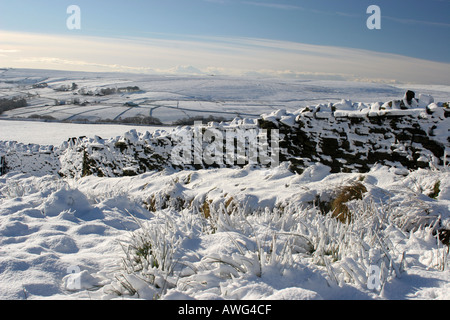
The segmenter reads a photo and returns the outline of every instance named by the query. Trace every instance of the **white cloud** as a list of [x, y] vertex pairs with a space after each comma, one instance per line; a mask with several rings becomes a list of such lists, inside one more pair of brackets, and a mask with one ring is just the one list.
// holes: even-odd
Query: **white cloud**
[[7, 57], [2, 57], [0, 67], [55, 69], [85, 71], [112, 71], [146, 73], [154, 72], [175, 74], [180, 73], [194, 73], [238, 75], [254, 74], [270, 76], [309, 78], [354, 79], [380, 79], [384, 81], [414, 82], [419, 83], [449, 84], [450, 64], [434, 62], [390, 54], [336, 47], [311, 45], [291, 42], [249, 38], [179, 37], [170, 39], [143, 38], [127, 39], [33, 34], [0, 31], [0, 37], [13, 48], [14, 52], [8, 52]]
[[107, 64], [88, 62], [80, 60], [70, 60], [53, 57], [33, 57], [29, 58], [22, 58], [14, 60], [19, 63], [28, 64], [42, 65], [49, 66], [63, 66], [68, 67], [72, 66], [78, 69], [80, 68], [88, 70], [92, 68], [106, 71], [127, 72], [132, 72], [143, 73], [152, 71], [148, 68], [133, 67], [115, 64]]
[[0, 49], [0, 53], [14, 53], [19, 52], [19, 50], [13, 49]]

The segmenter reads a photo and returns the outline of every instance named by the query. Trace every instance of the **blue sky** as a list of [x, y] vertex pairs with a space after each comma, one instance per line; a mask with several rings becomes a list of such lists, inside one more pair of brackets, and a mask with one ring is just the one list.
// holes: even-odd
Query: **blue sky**
[[[89, 44], [102, 43], [101, 38], [109, 43], [126, 41], [126, 45], [132, 47], [139, 46], [141, 54], [134, 60], [149, 70], [174, 68], [188, 65], [203, 70], [207, 67], [196, 60], [180, 59], [174, 53], [172, 63], [165, 59], [143, 60], [144, 52], [161, 49], [161, 45], [166, 49], [188, 51], [194, 56], [203, 54], [212, 63], [209, 67], [218, 70], [230, 69], [230, 64], [221, 63], [217, 50], [230, 51], [225, 58], [229, 61], [236, 58], [233, 54], [241, 54], [243, 66], [249, 57], [243, 56], [251, 50], [254, 55], [259, 47], [262, 56], [270, 54], [276, 59], [274, 46], [284, 47], [283, 54], [297, 53], [301, 62], [305, 51], [315, 55], [327, 55], [333, 48], [345, 55], [333, 59], [339, 64], [339, 58], [345, 60], [346, 50], [363, 50], [374, 54], [379, 58], [378, 53], [393, 54], [435, 63], [432, 67], [449, 71], [450, 55], [450, 21], [448, 17], [450, 10], [450, 0], [296, 0], [126, 0], [41, 0], [0, 0], [0, 32], [4, 32], [4, 42], [0, 39], [0, 60], [11, 61], [13, 53], [17, 53], [14, 66], [20, 65], [19, 60], [28, 68], [32, 59], [29, 51], [34, 50], [33, 58], [59, 59], [59, 61], [75, 61], [77, 57], [63, 53], [58, 43], [63, 39], [73, 38], [73, 42], [97, 39]], [[36, 34], [35, 40], [41, 36], [54, 36], [55, 57], [31, 47], [30, 42], [18, 43], [18, 34]], [[70, 30], [66, 29], [67, 7], [74, 4], [81, 8], [81, 30]], [[381, 30], [370, 30], [366, 27], [367, 7], [374, 4], [381, 8]], [[284, 72], [301, 72], [300, 68], [290, 70], [288, 65], [269, 66], [267, 61], [261, 60], [260, 68], [253, 66], [253, 71], [268, 69]], [[84, 61], [86, 66], [100, 64], [98, 58], [78, 50], [78, 61]], [[111, 55], [107, 65], [125, 65], [123, 57], [114, 62]], [[302, 69], [305, 74], [316, 72], [311, 67]], [[327, 73], [319, 68], [321, 61], [317, 60], [319, 73]], [[333, 69], [332, 74], [345, 73]], [[410, 66], [420, 62], [412, 59]], [[313, 54], [309, 45], [316, 46]], [[46, 46], [51, 45], [51, 41], [47, 38]], [[234, 69], [239, 69], [239, 65], [235, 62]], [[130, 52], [127, 60], [133, 60]], [[280, 54], [279, 60], [287, 57]], [[248, 43], [244, 43], [243, 39], [249, 39]], [[391, 67], [386, 63], [386, 71]], [[327, 47], [328, 51], [318, 50]], [[15, 37], [14, 42], [7, 40]], [[26, 45], [28, 50], [24, 56]]]

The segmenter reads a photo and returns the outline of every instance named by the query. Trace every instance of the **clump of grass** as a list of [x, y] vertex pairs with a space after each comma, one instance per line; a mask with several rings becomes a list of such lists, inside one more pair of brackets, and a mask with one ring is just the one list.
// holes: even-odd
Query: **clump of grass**
[[332, 216], [337, 219], [343, 223], [349, 223], [352, 219], [352, 214], [348, 207], [346, 203], [353, 200], [362, 200], [364, 195], [367, 191], [366, 187], [360, 182], [356, 182], [350, 185], [342, 187], [339, 191], [335, 199], [331, 203], [331, 208]]
[[438, 231], [438, 237], [441, 242], [449, 247], [450, 247], [450, 230], [446, 229], [442, 229]]
[[159, 268], [159, 263], [152, 251], [152, 243], [146, 239], [142, 238], [137, 246], [136, 245], [132, 245], [127, 249], [131, 251], [130, 254], [134, 262], [135, 266], [139, 266], [133, 271], [140, 271], [145, 267], [142, 267], [146, 264], [152, 268]]
[[429, 196], [429, 197], [433, 199], [437, 199], [440, 193], [440, 181], [436, 181], [436, 182], [433, 187], [433, 191], [427, 195]]
[[231, 197], [226, 200], [224, 206], [225, 204], [226, 211], [227, 209], [228, 214], [232, 214], [236, 207], [236, 205], [233, 197]]
[[211, 206], [213, 201], [211, 200], [205, 199], [205, 200], [201, 206], [200, 205], [199, 211], [202, 213], [204, 218], [209, 219], [211, 216]]
[[199, 206], [199, 211], [205, 219], [209, 219], [212, 215], [212, 211], [214, 211], [223, 204], [223, 208], [225, 212], [229, 215], [230, 215], [237, 209], [237, 205], [234, 198], [232, 197], [227, 198], [227, 194], [223, 194], [223, 202], [219, 201], [219, 202], [214, 201], [211, 199], [205, 198], [205, 199]]
[[145, 225], [135, 218], [135, 221], [140, 225], [139, 229], [130, 234], [130, 238], [119, 242], [124, 253], [122, 260], [122, 272], [115, 277], [117, 281], [112, 291], [116, 294], [123, 295], [123, 294], [132, 296], [139, 293], [142, 288], [151, 288], [151, 291], [158, 295], [165, 292], [169, 288], [174, 287], [176, 281], [171, 278], [177, 263], [175, 258], [175, 254], [179, 247], [178, 231], [169, 217], [162, 212], [159, 212], [159, 217], [150, 223]]
[[143, 202], [147, 209], [151, 212], [155, 212], [157, 211], [156, 202], [156, 197], [155, 195], [151, 195], [148, 200], [143, 201]]
[[177, 181], [172, 182], [169, 186], [150, 195], [143, 203], [150, 212], [154, 212], [170, 208], [177, 210], [182, 210], [186, 205], [189, 200], [183, 193], [184, 187]]

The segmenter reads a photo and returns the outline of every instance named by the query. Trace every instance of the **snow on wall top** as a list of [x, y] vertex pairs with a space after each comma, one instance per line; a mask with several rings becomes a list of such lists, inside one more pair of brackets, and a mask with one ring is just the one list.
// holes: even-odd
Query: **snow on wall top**
[[[300, 109], [294, 112], [279, 110], [263, 115], [258, 119], [236, 119], [230, 122], [216, 123], [208, 123], [209, 127], [224, 131], [235, 128], [278, 129], [280, 133], [280, 162], [290, 162], [292, 171], [301, 172], [313, 163], [322, 163], [331, 167], [333, 172], [348, 171], [366, 172], [376, 163], [414, 169], [446, 164], [450, 146], [449, 130], [450, 126], [450, 114], [449, 103], [435, 103], [433, 97], [420, 94], [418, 99], [408, 97], [406, 93], [404, 98], [383, 103], [377, 102], [371, 104], [357, 103], [347, 100], [332, 104], [321, 104]], [[119, 137], [106, 140], [99, 137], [93, 139], [83, 138], [73, 138], [57, 147], [50, 147], [35, 145], [27, 145], [10, 142], [0, 142], [0, 151], [5, 152], [7, 170], [31, 173], [53, 174], [57, 173], [64, 176], [79, 177], [88, 175], [111, 176], [134, 175], [154, 170], [163, 170], [168, 168], [183, 169], [195, 169], [212, 167], [206, 163], [176, 166], [172, 163], [171, 153], [176, 143], [175, 135], [184, 130], [194, 130], [191, 126], [176, 127], [172, 132], [162, 131], [142, 134], [132, 130]]]

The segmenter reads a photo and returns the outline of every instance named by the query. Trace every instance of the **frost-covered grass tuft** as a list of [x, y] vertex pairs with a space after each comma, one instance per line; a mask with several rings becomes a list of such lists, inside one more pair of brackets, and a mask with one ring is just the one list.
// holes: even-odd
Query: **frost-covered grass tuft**
[[[352, 219], [343, 224], [332, 212], [324, 215], [318, 208], [303, 208], [292, 205], [287, 207], [261, 210], [249, 213], [245, 206], [237, 206], [231, 215], [223, 203], [217, 208], [211, 205], [208, 217], [201, 213], [201, 204], [185, 209], [180, 213], [170, 209], [156, 212], [153, 220], [131, 235], [129, 243], [123, 245], [125, 253], [123, 260], [123, 280], [132, 276], [140, 278], [139, 287], [144, 283], [154, 292], [154, 297], [164, 298], [165, 294], [177, 292], [189, 295], [213, 294], [217, 298], [227, 298], [228, 291], [223, 288], [230, 286], [230, 282], [258, 278], [263, 282], [270, 281], [274, 273], [283, 276], [298, 272], [306, 265], [313, 266], [321, 272], [322, 279], [330, 288], [342, 288], [349, 285], [383, 296], [383, 287], [395, 278], [400, 278], [408, 267], [406, 257], [408, 248], [404, 244], [411, 236], [398, 222], [398, 212], [388, 207], [380, 207], [369, 199], [350, 202], [349, 209], [352, 213]], [[433, 250], [428, 263], [430, 268], [448, 269], [448, 252], [441, 246]], [[200, 250], [192, 251], [187, 243], [204, 242], [217, 243], [218, 250]], [[432, 227], [418, 229], [413, 237], [432, 237]], [[138, 289], [128, 290], [129, 295], [140, 294]], [[129, 281], [122, 287], [132, 286]]]
[[158, 212], [156, 217], [151, 222], [143, 223], [136, 219], [136, 222], [140, 225], [139, 229], [131, 233], [128, 239], [119, 242], [125, 255], [122, 259], [122, 272], [116, 275], [116, 283], [109, 289], [114, 293], [121, 295], [136, 295], [140, 298], [151, 299], [156, 299], [169, 288], [174, 287], [175, 281], [173, 278], [175, 268], [177, 263], [175, 254], [180, 244], [180, 237], [177, 228], [177, 224], [171, 221], [170, 213]]

